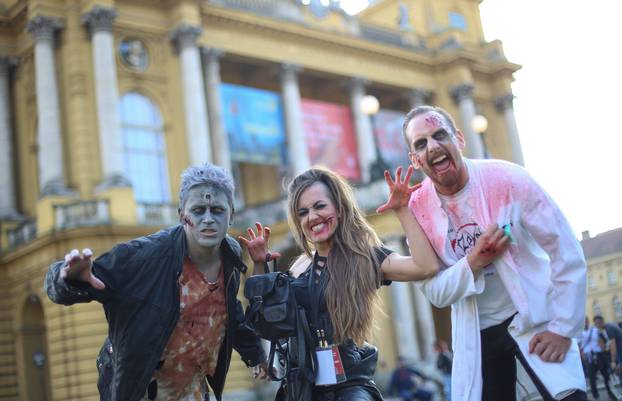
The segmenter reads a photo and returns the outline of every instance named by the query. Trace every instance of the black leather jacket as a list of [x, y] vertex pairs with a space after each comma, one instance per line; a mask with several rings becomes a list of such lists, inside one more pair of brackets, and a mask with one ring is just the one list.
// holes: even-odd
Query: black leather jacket
[[[45, 281], [45, 288], [52, 302], [67, 305], [95, 300], [102, 303], [109, 326], [108, 336], [100, 352], [97, 362], [99, 374], [98, 385], [101, 401], [138, 401], [143, 397], [179, 317], [179, 289], [178, 280], [183, 268], [183, 258], [186, 252], [185, 234], [182, 226], [176, 226], [121, 244], [94, 260], [93, 272], [107, 287], [103, 290], [96, 290], [86, 283], [70, 282], [58, 278], [63, 261], [53, 263], [49, 268]], [[228, 318], [225, 338], [219, 354], [215, 376], [207, 379], [218, 401], [221, 397], [233, 347], [240, 354], [247, 366], [253, 366], [265, 360], [265, 355], [258, 337], [245, 323], [242, 307], [237, 298], [241, 272], [245, 273], [246, 267], [240, 258], [241, 248], [235, 240], [227, 236], [220, 246], [226, 284], [225, 289]]]

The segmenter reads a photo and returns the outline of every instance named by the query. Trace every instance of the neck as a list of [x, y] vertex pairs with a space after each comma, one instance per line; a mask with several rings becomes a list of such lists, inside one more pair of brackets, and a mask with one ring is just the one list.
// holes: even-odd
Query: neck
[[208, 247], [204, 247], [197, 244], [193, 244], [188, 241], [188, 247], [189, 255], [193, 262], [198, 265], [210, 264], [217, 261], [220, 261], [220, 246]]
[[458, 168], [458, 174], [456, 182], [452, 184], [447, 186], [435, 184], [435, 188], [437, 192], [441, 194], [446, 196], [450, 196], [455, 194], [461, 191], [467, 184], [469, 180], [469, 174], [468, 169], [464, 160], [461, 160], [461, 164]]
[[315, 244], [315, 248], [319, 256], [326, 257], [328, 257], [328, 255], [330, 251], [331, 246], [329, 242], [327, 241], [328, 242], [317, 243]]

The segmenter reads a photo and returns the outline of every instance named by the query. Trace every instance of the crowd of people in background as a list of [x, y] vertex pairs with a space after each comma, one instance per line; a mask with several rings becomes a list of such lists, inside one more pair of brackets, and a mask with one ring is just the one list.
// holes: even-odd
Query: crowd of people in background
[[617, 400], [619, 396], [611, 384], [616, 384], [620, 385], [622, 382], [622, 357], [621, 353], [622, 349], [622, 323], [606, 323], [601, 315], [596, 315], [593, 319], [593, 325], [591, 325], [588, 317], [585, 318], [585, 323], [580, 346], [584, 372], [589, 381], [592, 394], [594, 398], [598, 399], [600, 394], [598, 388], [597, 373], [601, 374], [608, 396], [612, 399]]

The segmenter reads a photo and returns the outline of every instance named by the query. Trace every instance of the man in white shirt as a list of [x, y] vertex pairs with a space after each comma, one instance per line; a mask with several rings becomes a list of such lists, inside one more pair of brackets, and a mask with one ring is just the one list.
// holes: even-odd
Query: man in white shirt
[[[427, 105], [412, 110], [405, 118], [404, 135], [410, 150], [409, 155], [414, 167], [422, 170], [428, 177], [411, 197], [410, 207], [446, 268], [434, 277], [418, 284], [431, 303], [439, 307], [452, 306], [452, 331], [454, 355], [452, 385], [452, 401], [511, 401], [516, 399], [516, 358], [520, 361], [545, 400], [586, 400], [585, 385], [577, 343], [573, 339], [580, 334], [585, 305], [585, 286], [586, 266], [580, 246], [562, 213], [548, 196], [522, 167], [498, 160], [468, 160], [461, 155], [465, 145], [463, 134], [445, 110]], [[503, 228], [512, 241], [505, 253], [493, 263], [483, 269], [469, 265], [467, 255], [472, 251], [479, 236], [492, 225]]]
[[[582, 334], [580, 346], [582, 354], [587, 366], [587, 371], [590, 383], [590, 388], [594, 398], [599, 399], [599, 394], [596, 379], [597, 372], [601, 373], [609, 397], [615, 400], [617, 399], [610, 386], [609, 363], [613, 362], [613, 367], [615, 367], [616, 351], [615, 345], [609, 350], [610, 340], [604, 326], [604, 322], [602, 317], [598, 315], [594, 317], [595, 326], [590, 326], [587, 316], [585, 322], [585, 328]], [[608, 358], [610, 350], [612, 359]]]

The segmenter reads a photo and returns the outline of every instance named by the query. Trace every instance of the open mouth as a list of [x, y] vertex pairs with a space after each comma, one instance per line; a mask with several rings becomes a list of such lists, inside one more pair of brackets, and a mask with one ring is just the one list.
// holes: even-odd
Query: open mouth
[[328, 228], [329, 222], [332, 220], [331, 219], [312, 225], [310, 228], [310, 230], [314, 233], [320, 233], [324, 230]]
[[451, 166], [451, 160], [446, 154], [442, 154], [442, 155], [437, 156], [429, 162], [433, 170], [438, 173], [442, 173], [448, 170]]

